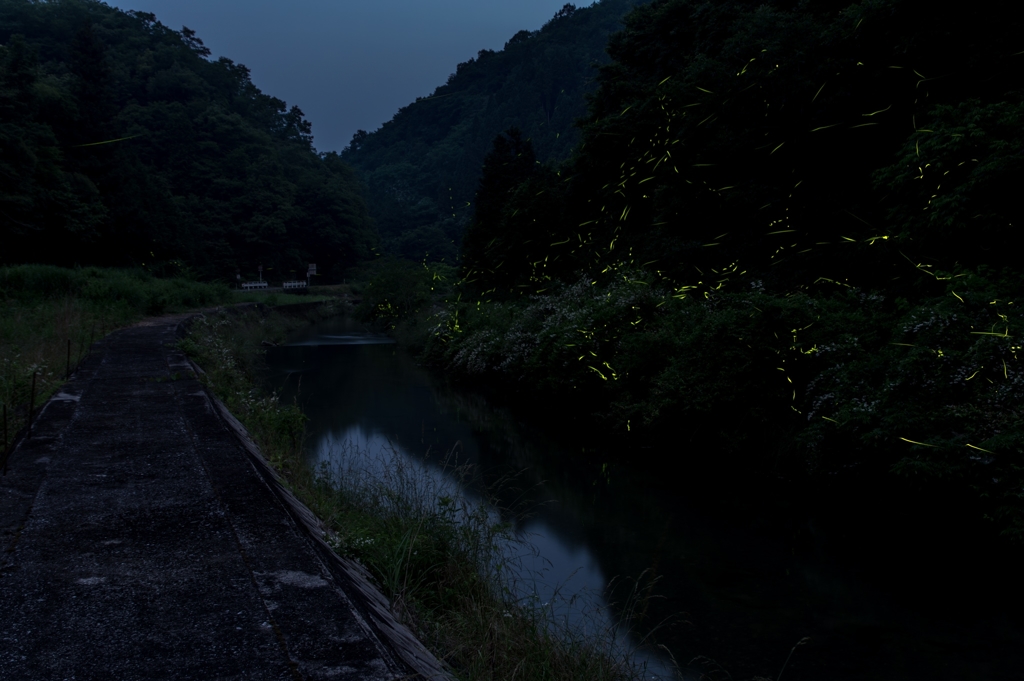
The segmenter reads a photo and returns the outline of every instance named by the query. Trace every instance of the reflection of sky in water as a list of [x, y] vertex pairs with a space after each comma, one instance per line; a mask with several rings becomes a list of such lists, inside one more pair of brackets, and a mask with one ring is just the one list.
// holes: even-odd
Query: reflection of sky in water
[[340, 434], [330, 432], [321, 439], [316, 448], [318, 461], [329, 463], [333, 471], [338, 474], [351, 471], [366, 474], [373, 479], [385, 479], [387, 475], [401, 466], [411, 469], [419, 476], [424, 476], [430, 479], [432, 483], [440, 487], [446, 486], [451, 483], [442, 471], [429, 465], [421, 459], [417, 459], [395, 446], [386, 436], [368, 429], [361, 424], [347, 426]]
[[[450, 451], [474, 471], [461, 498], [471, 508], [482, 503], [482, 484], [514, 471], [524, 471], [507, 490], [498, 489], [498, 505], [504, 508], [521, 502], [533, 514], [515, 528], [534, 550], [511, 546], [519, 563], [515, 592], [541, 606], [547, 602], [557, 617], [603, 629], [616, 622], [635, 583], [627, 578], [656, 575], [655, 598], [643, 607], [639, 636], [666, 618], [677, 618], [655, 634], [684, 663], [717, 660], [738, 679], [776, 673], [798, 639], [811, 634], [812, 643], [799, 649], [784, 675], [798, 681], [826, 678], [848, 681], [876, 678], [877, 669], [900, 669], [900, 678], [924, 681], [975, 678], [976, 670], [995, 663], [1000, 669], [984, 678], [1018, 678], [1024, 659], [1024, 625], [1003, 623], [1004, 616], [1019, 619], [1024, 608], [997, 606], [1019, 591], [1011, 560], [977, 559], [978, 571], [968, 583], [954, 566], [939, 572], [940, 559], [915, 558], [902, 535], [879, 544], [873, 534], [869, 550], [835, 552], [832, 541], [846, 546], [845, 531], [801, 510], [760, 512], [755, 506], [722, 517], [723, 505], [709, 511], [679, 493], [685, 486], [663, 478], [664, 470], [618, 468], [611, 477], [587, 468], [588, 455], [581, 457], [516, 421], [513, 414], [468, 391], [452, 390], [417, 367], [389, 338], [359, 332], [350, 320], [338, 319], [311, 326], [287, 345], [268, 350], [269, 381], [286, 403], [297, 401], [308, 416], [309, 455], [334, 466], [337, 472], [362, 470], [391, 489], [408, 482], [395, 472], [405, 470], [430, 490], [454, 489], [456, 477], [441, 464]], [[642, 658], [668, 679], [666, 657], [656, 650]], [[606, 602], [606, 580], [619, 577], [614, 589]], [[935, 593], [943, 593], [941, 613], [932, 607]], [[699, 673], [683, 672], [686, 679], [699, 679]]]
[[[516, 527], [517, 534], [527, 544], [507, 546], [505, 560], [513, 567], [512, 586], [519, 596], [551, 611], [557, 626], [566, 626], [591, 632], [615, 631], [618, 644], [625, 647], [633, 644], [629, 635], [620, 632], [604, 597], [608, 581], [596, 556], [582, 539], [582, 530], [567, 525], [565, 516], [553, 523], [547, 516], [554, 511], [542, 505], [533, 517]], [[423, 451], [412, 451], [381, 430], [377, 422], [357, 410], [345, 419], [349, 423], [314, 424], [320, 436], [312, 452], [319, 464], [326, 465], [338, 476], [364, 475], [375, 480], [396, 480], [396, 471], [415, 472], [416, 484], [432, 490], [435, 497], [453, 492], [457, 480], [443, 465], [441, 454], [425, 458]], [[356, 334], [325, 334], [306, 337], [289, 343], [288, 347], [303, 348], [336, 345], [366, 345], [380, 343], [380, 337], [369, 337]], [[648, 679], [674, 679], [666, 660], [659, 655], [647, 653], [637, 657], [648, 665]], [[435, 399], [433, 413], [411, 415], [424, 420], [423, 424], [433, 421], [436, 431], [454, 427], [447, 421], [458, 420], [457, 414], [443, 413]], [[456, 431], [464, 450], [472, 456], [479, 448], [474, 431], [468, 433], [463, 422]], [[471, 509], [483, 503], [481, 496], [464, 487], [460, 496]], [[500, 517], [499, 511], [489, 507], [488, 512], [496, 522]], [[307, 367], [305, 381], [316, 380]], [[434, 441], [442, 447], [454, 444]], [[303, 369], [289, 369], [291, 375]], [[390, 383], [394, 377], [379, 379]]]
[[[613, 620], [603, 596], [607, 582], [596, 558], [584, 543], [560, 540], [556, 530], [540, 517], [519, 526], [516, 531], [528, 546], [508, 544], [505, 548], [505, 561], [514, 566], [513, 588], [522, 599], [533, 599], [536, 604], [552, 612], [555, 626], [567, 626], [594, 634], [615, 630], [615, 638], [622, 647], [632, 646], [629, 635], [620, 631]], [[402, 468], [415, 474], [416, 484], [432, 490], [435, 495], [455, 495], [456, 481], [437, 461], [427, 461], [393, 442], [389, 438], [362, 425], [351, 425], [337, 432], [330, 432], [321, 438], [315, 449], [317, 461], [328, 465], [335, 475], [366, 475], [373, 480], [386, 480]], [[647, 665], [649, 679], [676, 679], [667, 662], [658, 655], [642, 654], [637, 657]], [[472, 509], [484, 502], [469, 489], [461, 488], [462, 500]], [[496, 509], [488, 508], [488, 514], [495, 522], [501, 518]]]
[[[521, 597], [535, 596], [545, 603], [556, 602], [556, 613], [561, 617], [568, 615], [577, 621], [578, 612], [593, 606], [592, 601], [600, 601], [607, 581], [594, 554], [582, 543], [560, 539], [555, 529], [541, 518], [535, 518], [517, 527], [517, 533], [530, 547], [510, 547], [507, 557], [514, 558], [518, 568], [517, 586]], [[438, 461], [427, 461], [397, 445], [385, 436], [359, 425], [352, 425], [337, 434], [329, 433], [322, 438], [316, 448], [318, 461], [327, 463], [336, 475], [364, 475], [373, 480], [394, 479], [397, 470], [403, 468], [418, 478], [418, 486], [440, 494], [453, 495], [457, 482]], [[483, 500], [470, 489], [462, 488], [460, 495], [471, 509], [478, 508]], [[489, 514], [496, 523], [501, 519], [498, 510], [488, 507]]]

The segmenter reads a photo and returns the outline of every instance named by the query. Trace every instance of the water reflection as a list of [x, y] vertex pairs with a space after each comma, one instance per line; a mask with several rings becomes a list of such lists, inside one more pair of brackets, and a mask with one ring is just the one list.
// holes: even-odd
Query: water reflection
[[[783, 675], [788, 681], [881, 679], [1015, 680], [1024, 666], [1024, 609], [1015, 562], [983, 548], [908, 535], [853, 539], [848, 532], [874, 506], [876, 499], [860, 499], [843, 527], [803, 512], [779, 513], [756, 505], [704, 508], [698, 480], [679, 475], [664, 461], [687, 456], [667, 442], [654, 465], [638, 465], [654, 454], [637, 451], [633, 470], [614, 469], [610, 475], [522, 424], [478, 395], [450, 389], [432, 379], [385, 337], [362, 334], [346, 320], [315, 326], [268, 354], [273, 383], [287, 402], [297, 398], [310, 420], [311, 459], [339, 465], [333, 457], [349, 443], [368, 455], [357, 463], [378, 473], [401, 462], [437, 482], [451, 481], [441, 463], [450, 452], [474, 468], [469, 492], [519, 470], [519, 488], [505, 488], [499, 506], [535, 506], [537, 513], [517, 526], [538, 550], [522, 556], [521, 594], [534, 589], [541, 603], [564, 595], [562, 616], [574, 617], [586, 609], [594, 626], [610, 627], [622, 612], [602, 597], [610, 577], [662, 576], [638, 632], [643, 635], [666, 617], [684, 613], [657, 636], [682, 664], [702, 656], [720, 661], [735, 679], [777, 675], [793, 645], [807, 635], [813, 640], [795, 652]], [[667, 658], [650, 652], [647, 658], [655, 675], [669, 676]], [[622, 603], [631, 584], [626, 580], [611, 600]]]
[[[562, 455], [552, 443], [525, 437], [508, 417], [478, 401], [445, 393], [387, 338], [354, 332], [347, 320], [336, 320], [308, 329], [268, 355], [272, 381], [285, 401], [298, 400], [309, 417], [310, 462], [344, 474], [363, 473], [382, 480], [400, 468], [412, 471], [442, 490], [455, 479], [447, 463], [470, 464], [475, 476], [468, 480], [468, 503], [483, 504], [481, 490], [496, 479], [529, 466], [539, 453], [556, 459]], [[614, 631], [622, 647], [635, 648], [635, 640], [616, 626], [619, 614], [603, 597], [609, 578], [591, 547], [580, 520], [557, 494], [528, 475], [519, 477], [520, 484], [534, 485], [528, 490], [507, 486], [499, 503], [505, 508], [529, 506], [534, 511], [526, 521], [514, 522], [517, 535], [526, 540], [531, 549], [518, 545], [507, 547], [509, 563], [515, 567], [513, 586], [522, 598], [531, 598], [550, 609], [557, 620], [579, 629]], [[649, 679], [675, 679], [667, 658], [651, 649], [638, 654], [638, 660], [647, 665]], [[504, 513], [504, 519], [515, 521], [517, 516]], [[496, 519], [504, 512], [492, 507]]]
[[441, 466], [425, 457], [415, 457], [395, 446], [386, 435], [368, 428], [362, 424], [352, 424], [338, 433], [334, 431], [322, 435], [311, 448], [312, 458], [317, 464], [327, 464], [336, 475], [346, 474], [352, 471], [366, 475], [371, 479], [381, 479], [400, 468], [409, 471], [415, 477], [428, 479], [435, 487], [444, 488], [451, 480]]

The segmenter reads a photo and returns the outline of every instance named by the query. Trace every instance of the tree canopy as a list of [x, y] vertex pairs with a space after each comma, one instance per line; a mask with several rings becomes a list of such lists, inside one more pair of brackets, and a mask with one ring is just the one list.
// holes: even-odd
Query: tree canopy
[[95, 0], [30, 1], [0, 0], [0, 262], [129, 265], [169, 271], [189, 269], [207, 278], [254, 277], [257, 263], [287, 279], [315, 261], [328, 276], [369, 257], [376, 240], [354, 175], [336, 154], [319, 155], [312, 149], [312, 128], [300, 109], [263, 93], [251, 83], [248, 69], [224, 57], [215, 60], [192, 29], [170, 30], [149, 13], [119, 11]]
[[[999, 3], [980, 2], [956, 11], [929, 11], [917, 0], [866, 0], [859, 3], [659, 0], [633, 10], [607, 47], [613, 62], [603, 67], [573, 158], [545, 175], [537, 172], [519, 188], [516, 223], [550, 225], [498, 272], [496, 259], [466, 250], [465, 271], [475, 270], [482, 289], [507, 285], [509, 268], [522, 270], [516, 286], [532, 280], [536, 291], [551, 279], [628, 263], [657, 270], [677, 283], [716, 288], [728, 281], [767, 279], [782, 288], [823, 278], [873, 285], [892, 281], [906, 257], [932, 265], [1011, 265], [1014, 257], [1004, 248], [1022, 220], [1012, 187], [1021, 170], [1021, 113], [1019, 19]], [[476, 219], [466, 241], [501, 230], [500, 219], [481, 211], [492, 189], [481, 184]], [[516, 187], [503, 187], [504, 196], [517, 195]], [[553, 207], [550, 194], [565, 196]]]
[[431, 359], [450, 375], [501, 385], [530, 404], [583, 413], [600, 433], [651, 444], [680, 443], [677, 465], [714, 467], [731, 486], [741, 470], [758, 486], [766, 476], [817, 481], [882, 481], [891, 472], [929, 492], [995, 521], [1000, 531], [1024, 541], [1024, 421], [1017, 406], [1024, 397], [1024, 374], [1020, 362], [1024, 273], [1013, 246], [1024, 217], [1016, 192], [1022, 173], [1024, 106], [1022, 19], [1007, 5], [990, 0], [943, 9], [917, 0], [656, 0], [636, 7], [612, 39], [576, 145], [565, 161], [544, 163], [527, 137], [512, 129], [492, 141], [464, 243], [460, 286], [434, 336]]
[[458, 65], [445, 84], [405, 107], [375, 132], [358, 131], [341, 157], [352, 164], [366, 184], [369, 209], [380, 232], [384, 251], [407, 258], [456, 261], [463, 233], [471, 221], [481, 169], [494, 137], [511, 127], [517, 127], [531, 144], [539, 161], [565, 160], [580, 137], [573, 121], [586, 114], [586, 94], [596, 87], [596, 64], [609, 61], [605, 49], [609, 36], [621, 28], [621, 18], [642, 0], [605, 0], [579, 9], [568, 3], [538, 31], [517, 31], [500, 51], [481, 50], [477, 57]]

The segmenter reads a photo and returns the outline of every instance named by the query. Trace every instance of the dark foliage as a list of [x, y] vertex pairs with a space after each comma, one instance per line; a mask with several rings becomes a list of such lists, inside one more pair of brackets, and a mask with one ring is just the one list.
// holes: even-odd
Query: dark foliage
[[1013, 243], [1024, 217], [1017, 195], [1024, 146], [1021, 20], [1007, 5], [986, 0], [952, 11], [914, 0], [840, 2], [656, 0], [638, 7], [608, 44], [612, 62], [603, 68], [571, 159], [521, 170], [512, 159], [528, 157], [528, 147], [509, 137], [493, 142], [463, 253], [466, 277], [430, 352], [452, 374], [501, 384], [535, 404], [571, 405], [598, 429], [639, 443], [688, 442], [688, 465], [717, 465], [720, 472], [814, 480], [820, 485], [855, 479], [878, 485], [887, 473], [993, 519], [1008, 534], [1024, 538], [1024, 417], [1017, 406], [1023, 396], [1017, 330], [1024, 327], [1018, 304], [1023, 274]]
[[[781, 290], [823, 277], [870, 286], [892, 286], [904, 252], [933, 263], [1009, 264], [1009, 253], [995, 244], [1010, 237], [1021, 218], [1011, 187], [1020, 170], [1020, 57], [1015, 35], [1020, 22], [999, 3], [980, 3], [960, 12], [926, 12], [922, 3], [906, 0], [871, 0], [856, 4], [663, 0], [640, 6], [608, 44], [613, 63], [604, 68], [574, 158], [558, 170], [567, 186], [566, 216], [522, 258], [525, 263], [547, 262], [539, 281], [626, 260], [661, 271], [680, 283], [695, 278], [715, 288], [738, 263], [747, 280], [764, 279]], [[536, 206], [517, 206], [531, 221], [551, 212], [538, 188]], [[479, 213], [473, 229], [489, 230]], [[480, 279], [483, 290], [502, 283]]]
[[513, 128], [495, 139], [493, 149], [484, 162], [473, 222], [466, 235], [463, 246], [464, 277], [469, 284], [475, 283], [478, 279], [491, 284], [486, 293], [500, 297], [537, 291], [540, 282], [534, 274], [537, 267], [528, 262], [528, 253], [538, 253], [538, 240], [542, 240], [556, 228], [560, 217], [560, 196], [551, 170], [538, 164], [530, 140], [524, 138], [518, 129]]
[[173, 31], [159, 23], [152, 14], [120, 11], [93, 0], [50, 2], [0, 0], [0, 262], [131, 265], [169, 274], [186, 269], [209, 278], [234, 279], [236, 272], [255, 278], [257, 263], [283, 279], [305, 272], [307, 262], [318, 262], [321, 272], [333, 275], [369, 256], [374, 237], [352, 172], [334, 153], [319, 157], [311, 148], [311, 127], [299, 109], [260, 92], [250, 81], [248, 69], [225, 58], [214, 61], [193, 30]]
[[514, 126], [532, 143], [539, 161], [565, 160], [580, 137], [573, 122], [586, 114], [585, 95], [596, 87], [596, 64], [609, 61], [605, 49], [609, 35], [621, 28], [620, 19], [642, 0], [604, 0], [589, 7], [566, 5], [538, 31], [521, 31], [512, 36], [501, 51], [482, 50], [477, 57], [459, 65], [446, 84], [437, 88], [434, 93], [400, 109], [392, 119], [375, 132], [358, 131], [341, 156], [356, 168], [367, 187], [368, 204], [386, 252], [417, 261], [426, 259], [455, 263], [464, 232], [472, 219], [476, 191], [483, 163], [495, 136]]

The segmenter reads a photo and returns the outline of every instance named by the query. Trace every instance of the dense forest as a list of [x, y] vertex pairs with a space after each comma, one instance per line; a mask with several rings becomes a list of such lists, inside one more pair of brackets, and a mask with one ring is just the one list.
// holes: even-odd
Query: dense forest
[[311, 126], [300, 110], [261, 92], [251, 82], [247, 68], [226, 58], [214, 59], [192, 30], [169, 30], [151, 14], [116, 10], [96, 0], [0, 0], [0, 265], [23, 262], [143, 267], [157, 274], [191, 273], [209, 279], [255, 278], [258, 263], [274, 278], [301, 276], [312, 261], [329, 277], [338, 277], [348, 267], [369, 257], [376, 240], [352, 171], [334, 154], [318, 155], [312, 148]]
[[580, 9], [568, 3], [538, 31], [519, 30], [499, 51], [481, 50], [477, 57], [458, 65], [445, 84], [398, 111], [392, 119], [373, 132], [358, 131], [340, 156], [357, 170], [366, 186], [369, 210], [380, 233], [383, 253], [419, 260], [456, 262], [463, 233], [472, 219], [482, 164], [495, 135], [515, 125], [529, 137], [539, 161], [564, 161], [580, 139], [574, 121], [587, 113], [586, 95], [596, 88], [596, 65], [609, 62], [606, 47], [609, 36], [621, 28], [621, 18], [643, 0], [606, 0]]
[[360, 131], [342, 154], [316, 154], [303, 112], [255, 89], [244, 66], [211, 55], [191, 30], [172, 31], [147, 14], [117, 11], [95, 0], [0, 0], [0, 262], [131, 265], [162, 274], [189, 272], [208, 279], [250, 278], [257, 263], [284, 279], [314, 261], [333, 278], [370, 259], [375, 247], [429, 266], [384, 260], [364, 293], [364, 313], [386, 325], [417, 327], [425, 359], [454, 378], [478, 383], [568, 416], [626, 452], [675, 443], [662, 462], [823, 488], [843, 482], [919, 489], [1015, 538], [1024, 539], [1024, 370], [1019, 360], [1024, 273], [1012, 245], [1023, 211], [1015, 195], [1024, 171], [1024, 53], [1020, 19], [1004, 3], [982, 0], [951, 12], [916, 0], [653, 0], [607, 0], [582, 9], [567, 5], [539, 31], [517, 33], [500, 52], [480, 52], [429, 97], [414, 101], [373, 134]]
[[916, 259], [947, 266], [1008, 265], [1016, 260], [1005, 248], [1017, 210], [1013, 194], [1020, 158], [1019, 41], [1012, 16], [1001, 24], [987, 7], [923, 18], [915, 14], [919, 2], [842, 3], [659, 2], [639, 8], [608, 47], [615, 62], [604, 69], [574, 158], [562, 167], [537, 168], [529, 144], [514, 134], [497, 142], [486, 164], [473, 227], [466, 239], [466, 268], [483, 289], [536, 291], [541, 281], [632, 259], [683, 284], [699, 271], [722, 272], [733, 264], [776, 289], [808, 284], [823, 277], [889, 287], [902, 270], [900, 248]]
[[[1024, 170], [1024, 53], [1020, 18], [1003, 3], [984, 1], [948, 11], [916, 0], [810, 1], [658, 0], [637, 7], [613, 37], [570, 158], [543, 164], [532, 133], [511, 127], [496, 138], [486, 158], [462, 252], [461, 275], [443, 312], [421, 318], [432, 329], [425, 356], [447, 373], [523, 399], [525, 405], [580, 416], [579, 430], [616, 437], [624, 457], [644, 446], [660, 452], [660, 466], [713, 468], [724, 485], [779, 480], [821, 490], [862, 485], [926, 494], [926, 509], [957, 509], [958, 517], [989, 518], [998, 532], [1024, 539], [1024, 369], [1020, 361], [1022, 267], [1011, 244], [1024, 216], [1015, 195]], [[400, 327], [385, 277], [366, 294], [369, 314]], [[421, 288], [437, 285], [438, 271], [423, 271]]]

